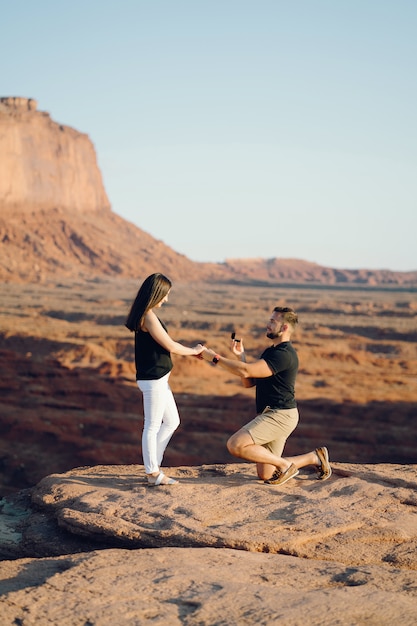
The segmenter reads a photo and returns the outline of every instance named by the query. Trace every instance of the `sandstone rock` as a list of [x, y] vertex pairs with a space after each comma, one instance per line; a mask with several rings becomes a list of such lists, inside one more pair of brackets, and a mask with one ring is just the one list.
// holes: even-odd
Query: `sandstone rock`
[[0, 99], [0, 206], [2, 212], [9, 210], [20, 211], [58, 208], [70, 212], [100, 212], [110, 210], [110, 206], [103, 184], [93, 144], [87, 135], [53, 121], [48, 113], [36, 111], [36, 101], [30, 99], [9, 97]]
[[417, 271], [399, 272], [381, 269], [377, 270], [359, 269], [336, 269], [319, 265], [305, 260], [278, 258], [264, 259], [257, 258], [253, 259], [226, 259], [225, 268], [231, 271], [236, 276], [240, 275], [259, 283], [266, 282], [332, 285], [365, 285], [370, 286], [383, 285], [390, 286], [397, 285], [412, 286], [417, 283]]
[[315, 473], [306, 469], [294, 480], [280, 488], [264, 484], [256, 478], [253, 464], [236, 464], [169, 468], [169, 474], [179, 479], [181, 484], [160, 489], [147, 486], [142, 466], [97, 466], [93, 468], [78, 468], [64, 474], [47, 476], [33, 489], [32, 502], [56, 518], [60, 527], [70, 532], [106, 544], [108, 537], [127, 547], [216, 547], [242, 549], [250, 551], [287, 554], [303, 558], [343, 561], [350, 566], [391, 563], [407, 569], [417, 569], [417, 523], [416, 514], [417, 466], [365, 465], [334, 464], [334, 475], [328, 482], [317, 481]]
[[415, 626], [417, 573], [393, 568], [387, 569], [373, 565], [350, 567], [341, 562], [314, 561], [283, 555], [252, 553], [240, 550], [204, 548], [160, 548], [139, 550], [108, 550], [48, 559], [25, 559], [0, 563], [0, 581], [2, 624], [6, 626], [17, 624], [43, 626], [58, 624], [62, 626], [84, 626], [91, 623], [100, 626], [130, 625], [187, 626], [269, 626], [276, 624], [287, 626], [348, 626], [363, 624], [374, 626]]
[[13, 109], [17, 112], [21, 112], [30, 110], [35, 111], [37, 108], [37, 101], [31, 98], [17, 97], [0, 97], [0, 112], [5, 114], [10, 113]]
[[51, 280], [79, 279], [84, 281], [95, 280], [106, 277], [136, 278], [138, 283], [151, 273], [157, 270], [165, 273], [174, 280], [187, 278], [196, 275], [208, 280], [225, 279], [225, 273], [220, 264], [204, 264], [198, 265], [111, 211], [104, 211], [100, 213], [76, 211], [70, 212], [62, 208], [45, 209], [39, 208], [34, 209], [29, 206], [23, 213], [4, 209], [0, 213], [0, 280], [16, 283], [46, 283]]
[[3, 515], [9, 516], [9, 547], [14, 559], [0, 562], [0, 605], [2, 624], [84, 626], [88, 623], [103, 626], [118, 624], [147, 624], [201, 626], [248, 624], [299, 626], [350, 626], [355, 624], [414, 626], [417, 605], [416, 508], [417, 466], [337, 464], [330, 480], [321, 483], [307, 470], [282, 487], [267, 486], [255, 478], [253, 465], [247, 464], [168, 468], [166, 472], [179, 478], [181, 483], [172, 487], [148, 487], [143, 480], [143, 466], [96, 466], [47, 477], [32, 490], [3, 503]]

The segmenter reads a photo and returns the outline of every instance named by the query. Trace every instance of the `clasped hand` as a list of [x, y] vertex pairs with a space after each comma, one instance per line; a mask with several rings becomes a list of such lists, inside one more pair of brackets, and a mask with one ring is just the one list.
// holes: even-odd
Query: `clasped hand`
[[[230, 347], [231, 351], [237, 356], [240, 357], [244, 352], [243, 340], [238, 340], [232, 339]], [[203, 351], [202, 351], [200, 356], [206, 361], [211, 362], [212, 360], [217, 354], [214, 350], [209, 348], [203, 347]]]

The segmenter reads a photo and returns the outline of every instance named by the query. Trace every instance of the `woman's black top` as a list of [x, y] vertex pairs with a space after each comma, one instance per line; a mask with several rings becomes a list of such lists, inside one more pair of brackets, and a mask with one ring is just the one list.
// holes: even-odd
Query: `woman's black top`
[[[153, 338], [150, 333], [142, 330], [135, 331], [135, 352], [136, 380], [151, 380], [161, 378], [172, 370], [173, 365], [170, 353], [157, 342]], [[167, 329], [163, 322], [159, 320], [166, 331]]]

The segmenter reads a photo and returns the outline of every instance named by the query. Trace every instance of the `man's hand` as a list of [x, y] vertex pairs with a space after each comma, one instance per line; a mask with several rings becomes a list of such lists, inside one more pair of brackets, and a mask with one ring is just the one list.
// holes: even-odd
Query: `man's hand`
[[240, 340], [233, 339], [231, 345], [231, 349], [233, 353], [234, 354], [239, 357], [244, 353], [244, 350], [243, 341], [239, 339]]

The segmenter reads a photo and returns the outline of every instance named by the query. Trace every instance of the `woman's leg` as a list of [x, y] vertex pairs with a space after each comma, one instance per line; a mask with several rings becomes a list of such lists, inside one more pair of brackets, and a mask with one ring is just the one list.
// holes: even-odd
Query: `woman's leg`
[[167, 445], [173, 433], [179, 424], [179, 420], [178, 411], [171, 391], [168, 384], [169, 374], [158, 380], [140, 380], [136, 382], [143, 395], [144, 421], [144, 426], [142, 436], [142, 453], [146, 474], [153, 474], [157, 473]]
[[166, 403], [161, 426], [158, 432], [156, 444], [157, 446], [157, 461], [159, 466], [161, 465], [165, 450], [173, 434], [180, 424], [180, 419], [176, 403], [172, 392], [167, 381], [165, 393]]
[[163, 386], [161, 380], [137, 380], [138, 388], [142, 391], [143, 397], [144, 425], [142, 435], [142, 455], [146, 473], [150, 474], [158, 472], [159, 468], [157, 450], [157, 436], [161, 426], [165, 407], [165, 395], [162, 390]]

